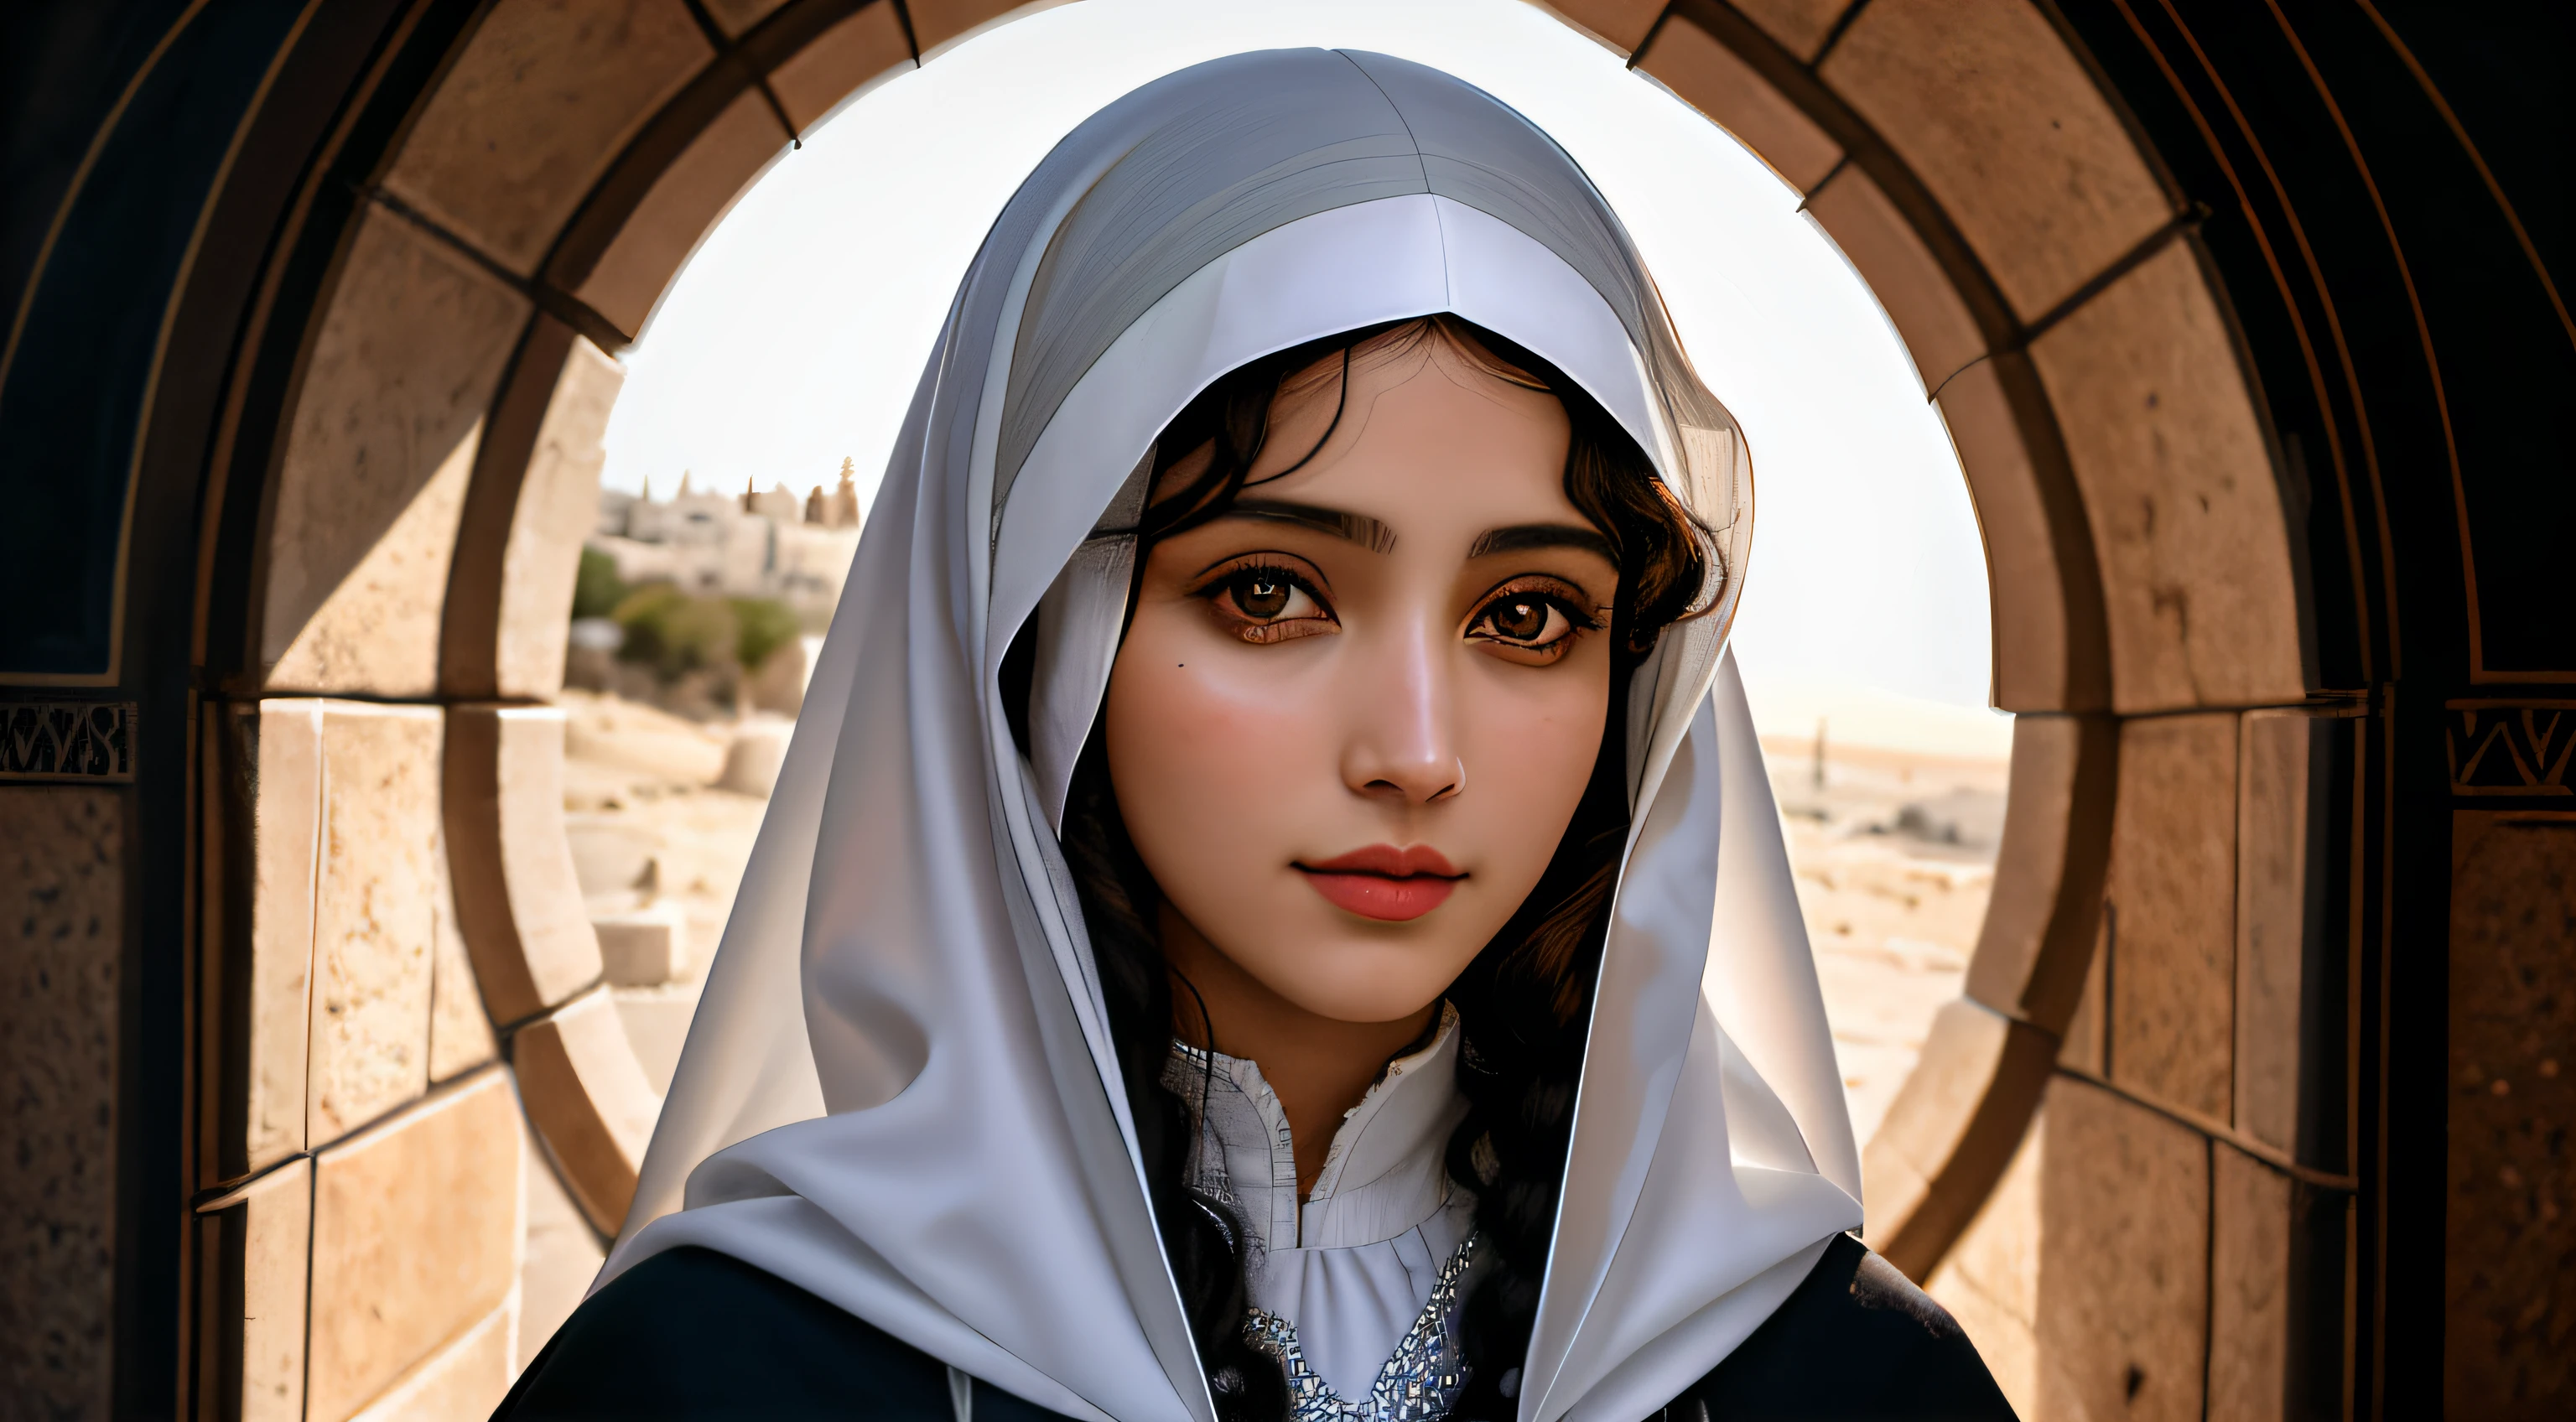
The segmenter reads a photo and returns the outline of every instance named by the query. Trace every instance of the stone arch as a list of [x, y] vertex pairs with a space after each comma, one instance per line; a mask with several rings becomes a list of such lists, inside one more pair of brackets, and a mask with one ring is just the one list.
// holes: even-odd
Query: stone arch
[[[207, 746], [249, 789], [229, 814], [235, 987], [216, 1012], [209, 1183], [244, 1182], [206, 1209], [296, 1277], [294, 1317], [323, 1321], [327, 1290], [378, 1286], [332, 1255], [332, 1210], [437, 1151], [492, 1172], [523, 1153], [504, 1120], [513, 1087], [548, 1164], [594, 1230], [614, 1232], [657, 1105], [600, 987], [601, 960], [575, 884], [561, 814], [563, 625], [619, 349], [639, 334], [685, 257], [752, 178], [851, 95], [1011, 12], [1007, 0], [498, 0], [439, 32], [425, 19], [390, 49], [339, 142], [375, 145], [345, 211], [308, 216], [310, 319], [260, 338], [285, 374], [243, 551], [234, 706]], [[2303, 554], [2262, 396], [2180, 194], [2051, 11], [2025, 0], [1958, 6], [1931, 0], [1559, 0], [1561, 14], [1743, 140], [1789, 183], [1881, 298], [1961, 454], [1994, 585], [1994, 702], [2018, 716], [2006, 834], [1992, 905], [1969, 974], [1867, 1154], [1872, 1243], [1918, 1278], [1942, 1264], [1996, 1194], [2042, 1103], [2098, 1140], [2175, 1131], [2295, 1167], [2278, 1101], [2210, 1072], [2297, 1007], [2238, 987], [2247, 915], [2303, 913], [2299, 775], [2332, 727], [2304, 709], [2318, 687]], [[294, 1366], [306, 1410], [338, 1418], [393, 1390], [489, 1372], [508, 1279], [492, 1272], [364, 1337], [317, 1327]], [[420, 1200], [404, 1227], [490, 1251], [503, 1225]], [[2272, 899], [2206, 891], [2262, 855]], [[350, 915], [390, 903], [413, 929], [371, 939]], [[264, 1338], [233, 1333], [208, 1344], [255, 1373]], [[2105, 898], [2141, 905], [2144, 940], [2120, 940]], [[2100, 1047], [2114, 1020], [2128, 1049], [2116, 1063]], [[2102, 958], [2129, 965], [2114, 995]]]

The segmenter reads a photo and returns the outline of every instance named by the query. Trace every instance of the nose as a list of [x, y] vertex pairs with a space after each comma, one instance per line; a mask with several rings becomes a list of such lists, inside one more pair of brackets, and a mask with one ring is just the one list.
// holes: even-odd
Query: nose
[[1455, 724], [1456, 696], [1442, 632], [1424, 620], [1410, 620], [1402, 628], [1388, 627], [1376, 654], [1354, 658], [1347, 702], [1354, 712], [1341, 763], [1345, 783], [1358, 794], [1414, 805], [1452, 800], [1464, 792], [1466, 777]]

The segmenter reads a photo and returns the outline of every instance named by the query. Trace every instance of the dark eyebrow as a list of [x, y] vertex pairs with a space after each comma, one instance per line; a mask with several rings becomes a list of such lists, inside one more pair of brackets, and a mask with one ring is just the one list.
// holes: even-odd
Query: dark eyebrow
[[1391, 553], [1397, 540], [1392, 530], [1374, 518], [1345, 511], [1281, 501], [1239, 499], [1218, 517], [1274, 521], [1307, 528], [1362, 546], [1373, 553]]
[[1470, 547], [1468, 557], [1472, 559], [1498, 554], [1552, 548], [1565, 548], [1593, 554], [1615, 568], [1620, 562], [1611, 543], [1598, 532], [1587, 527], [1559, 524], [1531, 524], [1492, 529], [1480, 535]]

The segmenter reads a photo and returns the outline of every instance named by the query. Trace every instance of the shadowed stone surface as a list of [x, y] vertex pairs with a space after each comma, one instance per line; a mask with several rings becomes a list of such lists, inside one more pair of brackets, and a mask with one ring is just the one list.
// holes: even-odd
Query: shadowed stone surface
[[2009, 1165], [1976, 1216], [1924, 1287], [1959, 1320], [2015, 1411], [2028, 1422], [2037, 1422], [2038, 1366], [2036, 1337], [2040, 1261], [2045, 1242], [2040, 1230], [2040, 1176], [2045, 1147], [2046, 1113], [2035, 1114]]
[[2214, 1216], [2213, 1222], [2208, 1415], [2212, 1418], [2274, 1418], [2283, 1416], [2290, 1342], [2289, 1278], [2293, 1181], [2289, 1177], [2221, 1143], [2212, 1147]]
[[769, 86], [799, 133], [806, 133], [865, 85], [913, 67], [911, 51], [905, 39], [900, 19], [891, 3], [870, 4], [829, 29], [770, 73]]
[[1732, 0], [1735, 7], [1801, 59], [1811, 61], [1836, 22], [1855, 0]]
[[640, 334], [663, 291], [698, 241], [788, 140], [762, 92], [751, 88], [731, 102], [658, 177], [576, 293], [624, 332]]
[[662, 1103], [645, 1078], [609, 994], [600, 989], [515, 1032], [510, 1048], [528, 1113], [549, 1148], [567, 1186], [593, 1226], [604, 1236], [620, 1228], [632, 1199], [640, 1163]]
[[2048, 1134], [2040, 1170], [2041, 1236], [2063, 1246], [2044, 1250], [2040, 1264], [2036, 1323], [2040, 1362], [2038, 1418], [2113, 1418], [2152, 1422], [2201, 1422], [2209, 1239], [2207, 1139], [2169, 1119], [2088, 1083], [2060, 1075], [2050, 1085], [2045, 1108]]
[[2106, 893], [2112, 925], [2108, 966], [2109, 1076], [2120, 1086], [2222, 1123], [2229, 1113], [2232, 1041], [2237, 718], [2226, 713], [2133, 720], [2123, 723], [2111, 862]]
[[434, 707], [381, 706], [332, 701], [324, 709], [324, 845], [315, 913], [314, 977], [307, 1138], [316, 1146], [332, 1141], [423, 1093], [427, 1086], [438, 888], [440, 711]]
[[311, 1237], [312, 1171], [310, 1159], [295, 1159], [241, 1188], [237, 1197], [195, 1220], [205, 1245], [199, 1263], [215, 1280], [216, 1314], [205, 1322], [218, 1355], [238, 1359], [239, 1395], [219, 1403], [217, 1412], [249, 1422], [300, 1422], [304, 1417], [308, 1262]]
[[2205, 705], [2247, 705], [2299, 700], [2307, 692], [2290, 540], [2270, 452], [2232, 341], [2189, 242], [2177, 241], [2040, 337], [2031, 352], [2053, 401], [2093, 533], [2108, 612], [2114, 707], [2124, 713]]
[[2576, 1375], [2576, 1170], [2572, 1170], [2568, 1123], [2576, 1117], [2576, 917], [2576, 816], [2455, 813], [2449, 967], [2449, 1111], [2444, 1354], [2446, 1412], [2450, 1415], [2515, 1421], [2557, 1416]]
[[[2310, 1149], [2301, 1139], [2306, 996], [2310, 959], [2345, 951], [2343, 944], [2309, 943], [2311, 933], [2323, 935], [2325, 879], [2340, 846], [2326, 843], [2319, 782], [2351, 767], [2329, 759], [2336, 731], [2352, 723], [2291, 712], [2254, 712], [2243, 718], [2240, 771], [2233, 1123], [2242, 1133], [2295, 1157]], [[2321, 1168], [2343, 1171], [2347, 1160], [2310, 1160]], [[2338, 1002], [2330, 1020], [2343, 1020]]]
[[385, 180], [386, 188], [518, 274], [528, 276], [607, 166], [648, 119], [713, 55], [682, 0], [502, 0], [481, 23], [422, 111]]
[[519, 1279], [518, 1358], [533, 1359], [582, 1300], [605, 1259], [605, 1249], [567, 1189], [539, 1139], [523, 1121], [525, 1149], [522, 1256]]
[[1736, 55], [1694, 25], [1679, 23], [1665, 25], [1636, 65], [1726, 129], [1802, 195], [1821, 181], [1841, 157], [1841, 150], [1824, 132]]
[[738, 36], [781, 7], [786, 0], [704, 0], [703, 8], [728, 35]]
[[527, 302], [469, 260], [379, 208], [363, 216], [306, 366], [276, 480], [274, 520], [268, 541], [262, 651], [271, 688], [421, 696], [436, 687], [439, 625], [457, 525], [484, 415], [528, 310]]
[[95, 787], [0, 787], [0, 940], [7, 944], [0, 996], [0, 1081], [6, 1081], [8, 1149], [0, 1166], [0, 1396], [29, 1416], [105, 1418], [110, 1404], [117, 1055], [120, 969], [124, 951], [126, 837], [124, 792]]
[[1862, 10], [1819, 71], [1923, 179], [1980, 256], [2014, 308], [2026, 321], [2045, 313], [2160, 227], [2172, 214], [2171, 204], [2112, 107], [2036, 5], [2005, 0], [1963, 5], [1949, 0], [1877, 0]]
[[308, 1384], [311, 1417], [345, 1418], [504, 1304], [516, 1278], [520, 1223], [520, 1130], [506, 1071], [490, 1070], [319, 1156], [314, 1215], [311, 1356]]

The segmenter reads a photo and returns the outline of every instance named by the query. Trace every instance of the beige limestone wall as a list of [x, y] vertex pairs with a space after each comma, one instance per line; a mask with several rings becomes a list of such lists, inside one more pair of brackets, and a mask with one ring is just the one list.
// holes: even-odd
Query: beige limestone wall
[[0, 1086], [6, 1086], [8, 1151], [0, 1157], [0, 1379], [0, 1395], [35, 1416], [105, 1417], [110, 1397], [119, 996], [126, 924], [127, 790], [70, 786], [0, 786], [0, 1036]]

